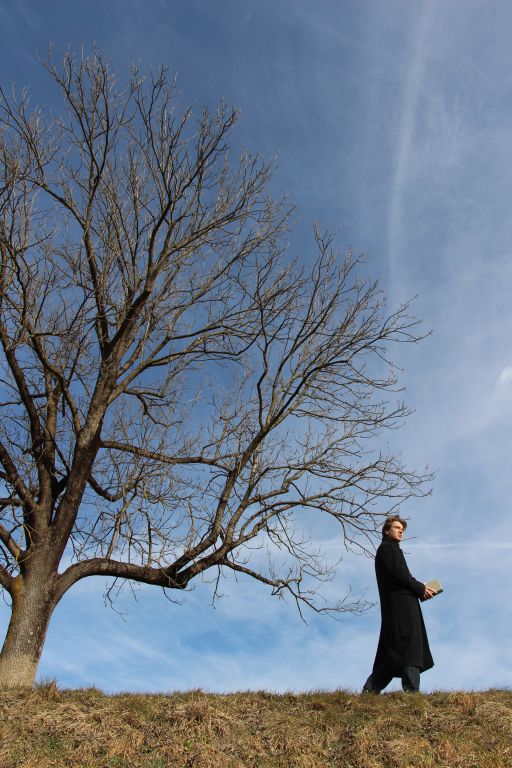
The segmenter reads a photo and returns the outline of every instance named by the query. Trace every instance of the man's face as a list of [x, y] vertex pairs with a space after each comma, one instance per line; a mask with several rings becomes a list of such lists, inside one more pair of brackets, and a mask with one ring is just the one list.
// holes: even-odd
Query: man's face
[[397, 521], [392, 521], [390, 528], [386, 531], [387, 535], [391, 540], [396, 541], [401, 541], [403, 536], [403, 525]]

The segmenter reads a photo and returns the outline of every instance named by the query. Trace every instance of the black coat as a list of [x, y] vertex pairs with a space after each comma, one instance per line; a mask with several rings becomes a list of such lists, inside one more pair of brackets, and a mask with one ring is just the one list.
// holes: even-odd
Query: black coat
[[433, 666], [433, 660], [430, 651], [419, 600], [424, 594], [425, 586], [411, 575], [398, 542], [385, 538], [376, 551], [375, 565], [380, 601], [382, 623], [374, 668], [383, 667], [396, 676], [400, 676], [400, 670], [406, 666], [416, 666], [425, 671]]

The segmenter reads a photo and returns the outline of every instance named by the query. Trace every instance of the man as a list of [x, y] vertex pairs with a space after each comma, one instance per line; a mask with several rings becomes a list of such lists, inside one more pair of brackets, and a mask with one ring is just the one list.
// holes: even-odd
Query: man
[[420, 673], [432, 667], [433, 663], [419, 601], [429, 599], [437, 593], [414, 578], [410, 573], [400, 547], [400, 543], [407, 525], [406, 521], [398, 516], [387, 517], [383, 527], [383, 540], [377, 550], [375, 561], [376, 576], [379, 592], [381, 612], [381, 630], [373, 669], [363, 688], [363, 692], [380, 693], [391, 681], [393, 677], [401, 677], [403, 691], [419, 691]]

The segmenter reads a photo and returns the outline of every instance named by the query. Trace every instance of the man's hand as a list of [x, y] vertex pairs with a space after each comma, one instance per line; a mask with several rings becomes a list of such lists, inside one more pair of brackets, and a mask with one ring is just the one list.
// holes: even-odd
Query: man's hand
[[431, 589], [425, 585], [425, 589], [423, 597], [424, 600], [427, 600], [435, 596], [437, 593], [436, 591]]

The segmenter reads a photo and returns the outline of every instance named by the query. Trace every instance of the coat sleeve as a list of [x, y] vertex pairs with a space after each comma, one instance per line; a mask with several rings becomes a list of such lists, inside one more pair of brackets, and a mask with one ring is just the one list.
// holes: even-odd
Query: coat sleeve
[[399, 548], [387, 545], [380, 547], [378, 553], [379, 565], [388, 572], [399, 585], [410, 590], [421, 599], [425, 590], [425, 585], [414, 578], [411, 574], [407, 566], [404, 555]]

